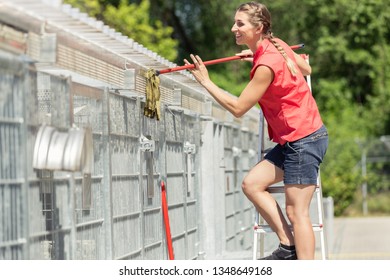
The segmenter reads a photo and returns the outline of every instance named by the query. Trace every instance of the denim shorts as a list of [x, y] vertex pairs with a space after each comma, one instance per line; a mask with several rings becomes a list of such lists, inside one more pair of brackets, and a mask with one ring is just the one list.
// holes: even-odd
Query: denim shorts
[[264, 158], [284, 171], [284, 184], [304, 184], [317, 185], [319, 167], [325, 155], [328, 145], [328, 133], [324, 124], [320, 129], [305, 137], [292, 142], [288, 142], [283, 145], [277, 144], [272, 150], [267, 153]]

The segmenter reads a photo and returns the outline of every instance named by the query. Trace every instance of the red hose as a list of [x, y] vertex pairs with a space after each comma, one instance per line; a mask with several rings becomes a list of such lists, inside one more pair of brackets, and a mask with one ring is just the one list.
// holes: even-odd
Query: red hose
[[[156, 75], [158, 75], [182, 70], [191, 69], [195, 67], [194, 64], [191, 64], [187, 65], [181, 66], [160, 70], [156, 70]], [[243, 56], [239, 56], [235, 55], [237, 56], [232, 56], [208, 61], [204, 61], [204, 63], [206, 66], [230, 61], [234, 60], [238, 60], [244, 58]], [[296, 50], [304, 47], [304, 44], [300, 44], [291, 46], [290, 45], [291, 49]]]
[[169, 259], [172, 260], [174, 260], [174, 256], [172, 242], [170, 228], [169, 217], [168, 212], [168, 208], [166, 194], [166, 190], [164, 181], [161, 181], [161, 188], [162, 208], [164, 223], [166, 235], [168, 250]]

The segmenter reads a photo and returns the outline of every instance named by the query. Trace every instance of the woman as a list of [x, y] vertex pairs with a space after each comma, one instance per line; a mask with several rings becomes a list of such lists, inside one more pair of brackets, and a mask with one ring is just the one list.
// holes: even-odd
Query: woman
[[[279, 247], [269, 256], [263, 259], [280, 260], [307, 259], [315, 259], [315, 238], [309, 214], [310, 203], [317, 184], [318, 171], [328, 145], [328, 136], [326, 128], [322, 121], [315, 101], [303, 76], [311, 73], [311, 66], [301, 57], [292, 51], [290, 47], [280, 39], [273, 37], [271, 30], [271, 17], [269, 12], [263, 4], [250, 2], [239, 6], [236, 12], [233, 26], [231, 30], [235, 35], [236, 43], [240, 45], [246, 45], [250, 50], [243, 51], [240, 55], [254, 54], [252, 58], [253, 65], [250, 75], [250, 80], [238, 99], [226, 94], [210, 80], [207, 69], [199, 56], [190, 55], [195, 67], [191, 72], [196, 79], [213, 97], [219, 103], [236, 117], [240, 117], [254, 106], [259, 103], [267, 121], [269, 137], [278, 144], [266, 154], [264, 159], [251, 169], [244, 179], [242, 185], [243, 191], [248, 198], [277, 235], [280, 241]], [[275, 200], [267, 191], [267, 187], [284, 180], [286, 201], [286, 214], [293, 227], [293, 233]], [[191, 63], [187, 60], [183, 60], [187, 64]]]

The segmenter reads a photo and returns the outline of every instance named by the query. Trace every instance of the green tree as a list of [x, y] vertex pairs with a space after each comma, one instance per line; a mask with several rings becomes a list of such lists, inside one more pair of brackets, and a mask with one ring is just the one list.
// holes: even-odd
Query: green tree
[[86, 13], [90, 16], [95, 18], [101, 20], [103, 19], [101, 14], [102, 14], [103, 9], [104, 5], [103, 3], [109, 1], [91, 0], [64, 0], [63, 2], [67, 4], [69, 4], [73, 7], [77, 8], [81, 11]]
[[314, 93], [322, 112], [323, 118], [328, 127], [330, 134], [330, 144], [327, 156], [324, 163], [323, 182], [325, 195], [330, 195], [334, 197], [336, 203], [335, 208], [336, 214], [341, 214], [352, 201], [354, 192], [358, 189], [363, 178], [353, 167], [359, 162], [361, 150], [354, 140], [372, 138], [389, 133], [390, 98], [389, 87], [390, 77], [388, 72], [389, 62], [389, 31], [388, 26], [390, 11], [388, 4], [383, 1], [362, 0], [358, 2], [349, 0], [336, 0], [329, 2], [325, 2], [317, 0], [306, 0], [302, 2], [303, 13], [307, 14], [305, 25], [306, 29], [301, 30], [304, 40], [308, 43], [313, 67]]
[[149, 14], [150, 4], [149, 0], [143, 0], [139, 5], [135, 4], [128, 4], [127, 0], [121, 0], [118, 8], [111, 5], [108, 5], [103, 14], [107, 24], [145, 46], [151, 50], [156, 52], [167, 59], [171, 61], [175, 60], [177, 56], [177, 41], [171, 38], [173, 28], [169, 26], [164, 26], [160, 20], [151, 21]]
[[[151, 17], [160, 19], [164, 24], [175, 27], [173, 35], [179, 42], [178, 50], [179, 52], [178, 58], [175, 62], [180, 65], [183, 64], [183, 58], [189, 58], [190, 53], [200, 55], [203, 60], [209, 60], [234, 55], [243, 48], [236, 46], [234, 36], [231, 30], [234, 20], [235, 9], [242, 2], [237, 0], [230, 1], [226, 0], [218, 1], [194, 0], [183, 0], [179, 1], [171, 0], [151, 0]], [[215, 65], [209, 67], [210, 75], [217, 84], [223, 88], [236, 95], [240, 93], [248, 80], [250, 67], [250, 63], [245, 63], [238, 61]]]

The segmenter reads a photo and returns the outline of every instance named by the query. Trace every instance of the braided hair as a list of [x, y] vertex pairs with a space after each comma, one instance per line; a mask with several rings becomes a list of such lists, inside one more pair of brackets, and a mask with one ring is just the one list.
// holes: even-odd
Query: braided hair
[[289, 58], [284, 49], [275, 39], [271, 30], [271, 15], [269, 11], [266, 6], [260, 3], [251, 1], [253, 2], [242, 3], [237, 9], [237, 11], [245, 12], [249, 17], [249, 21], [253, 26], [257, 27], [261, 25], [263, 26], [263, 30], [264, 38], [268, 39], [276, 48], [279, 52], [284, 58], [287, 64], [289, 70], [293, 76], [296, 76], [297, 72], [296, 66], [290, 57]]

